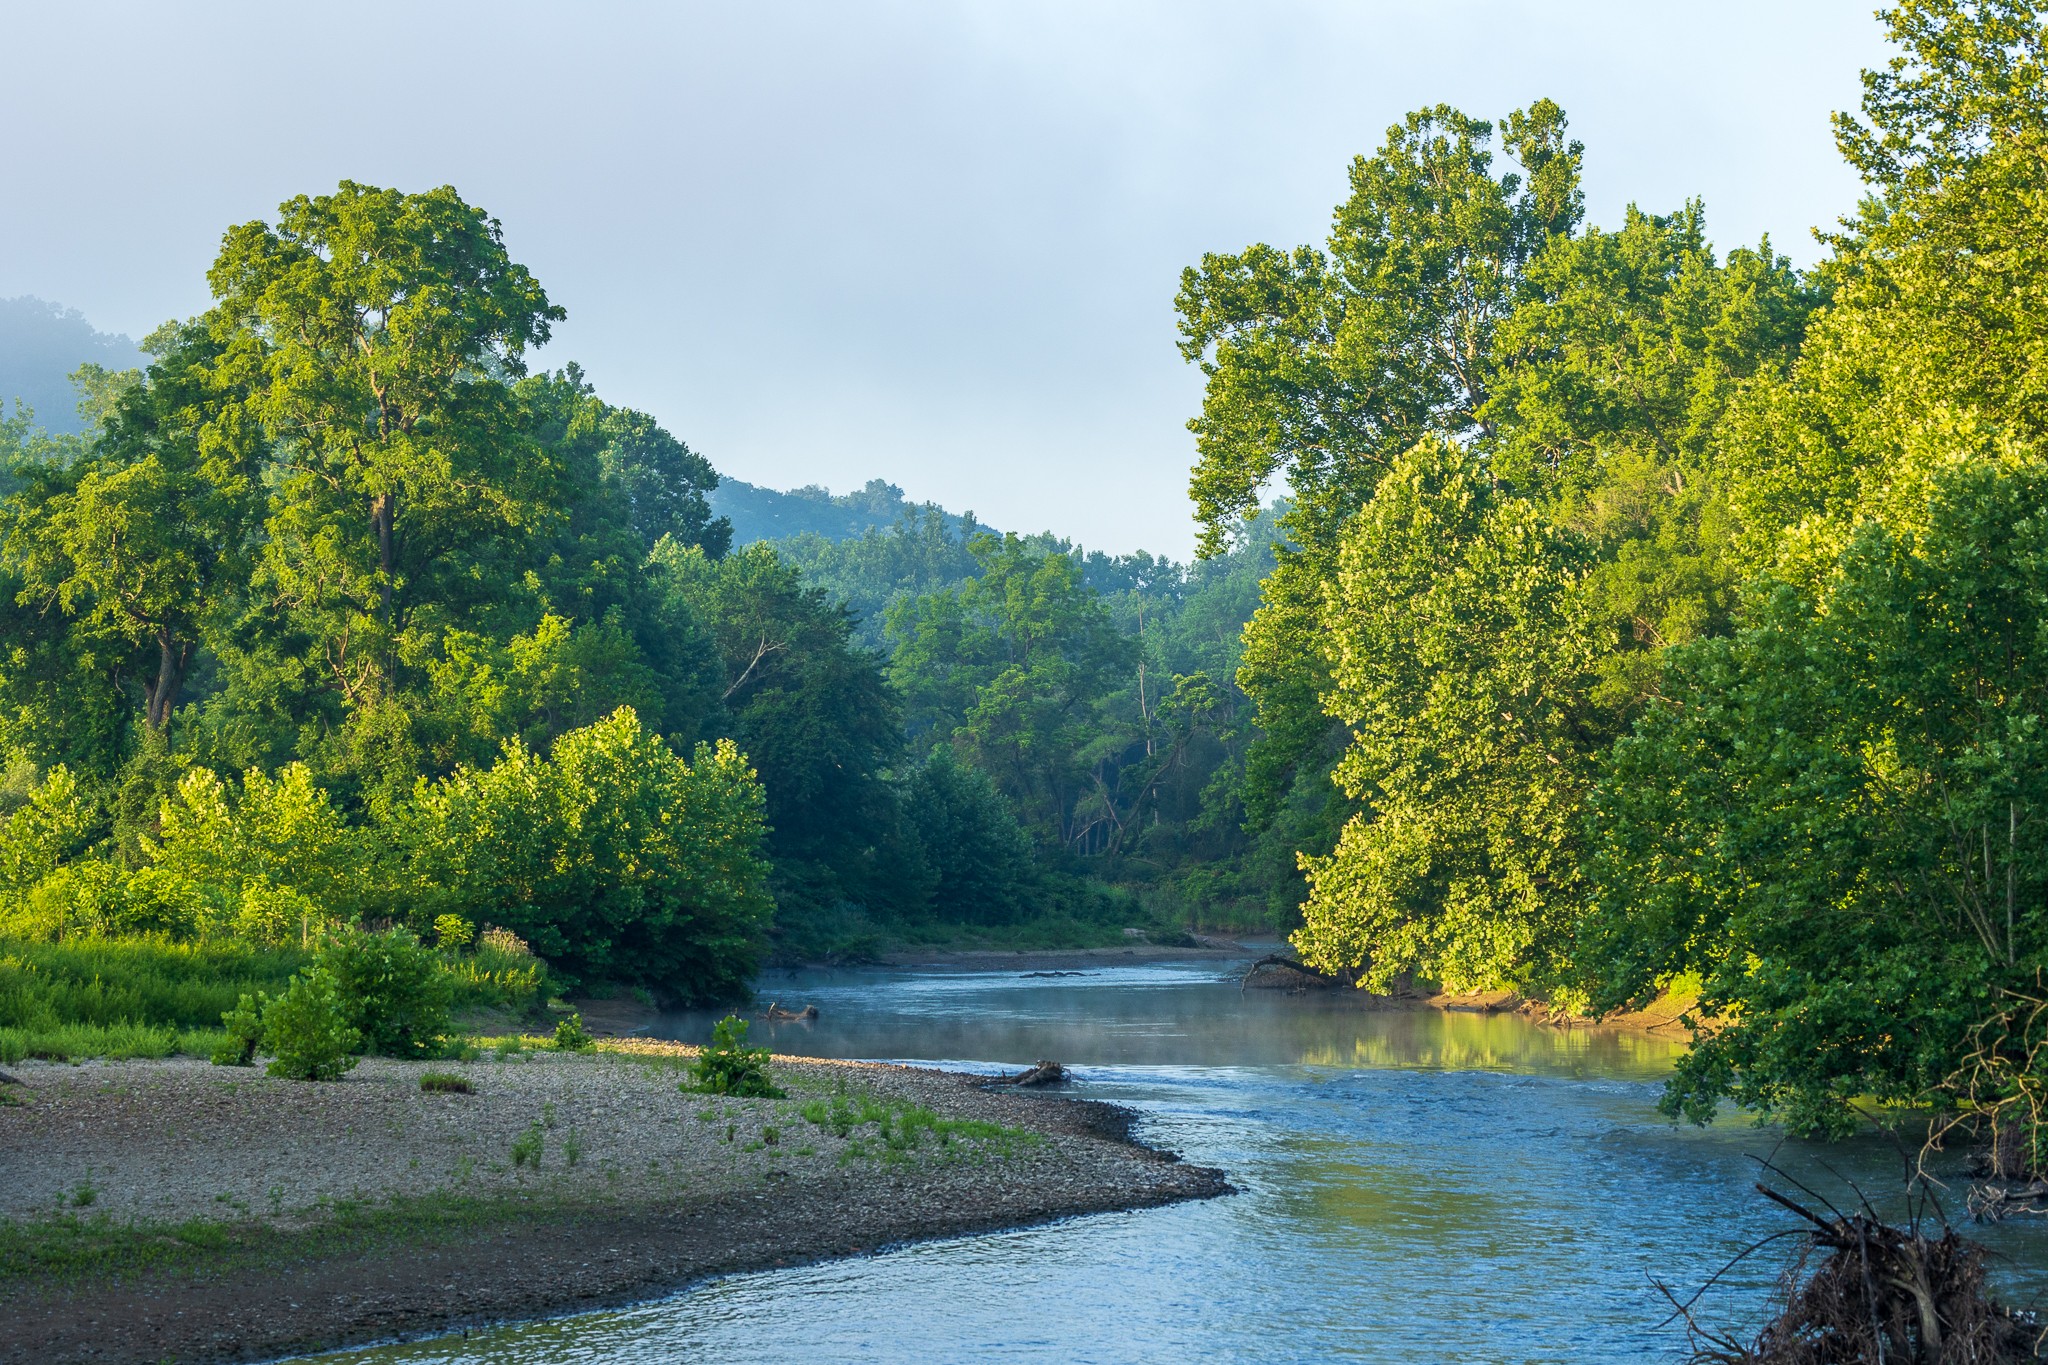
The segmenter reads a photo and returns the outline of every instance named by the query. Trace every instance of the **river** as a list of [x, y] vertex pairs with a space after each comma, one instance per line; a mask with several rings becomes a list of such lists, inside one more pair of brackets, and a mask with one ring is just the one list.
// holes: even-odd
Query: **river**
[[[1340, 1000], [1245, 991], [1211, 964], [1092, 969], [1081, 976], [871, 970], [774, 974], [762, 997], [820, 1007], [816, 1022], [754, 1026], [780, 1052], [995, 1068], [1054, 1057], [1077, 1070], [1075, 1093], [1141, 1110], [1143, 1139], [1226, 1171], [1241, 1193], [1221, 1199], [908, 1247], [850, 1261], [731, 1277], [638, 1307], [320, 1358], [352, 1365], [552, 1365], [556, 1362], [754, 1362], [1028, 1360], [1088, 1362], [1273, 1361], [1635, 1362], [1683, 1359], [1686, 1344], [1651, 1276], [1690, 1296], [1744, 1247], [1791, 1222], [1752, 1191], [1764, 1155], [1826, 1195], [1896, 1203], [1902, 1162], [1880, 1136], [1825, 1146], [1787, 1142], [1734, 1116], [1704, 1130], [1667, 1124], [1653, 1108], [1679, 1043], [1635, 1034], [1547, 1028], [1517, 1016], [1362, 1011]], [[1784, 1258], [1768, 1252], [1735, 1265], [1693, 1310], [1709, 1324], [1752, 1331]], [[2009, 1299], [2048, 1301], [2048, 1228], [2004, 1226], [1972, 1231], [2003, 1255], [1995, 1275]], [[694, 1041], [709, 1035], [709, 1017], [669, 1015], [657, 1032]]]

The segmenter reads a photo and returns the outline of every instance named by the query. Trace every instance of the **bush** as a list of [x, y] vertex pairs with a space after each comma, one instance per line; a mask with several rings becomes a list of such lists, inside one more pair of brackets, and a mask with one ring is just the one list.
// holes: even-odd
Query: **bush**
[[453, 914], [441, 914], [434, 919], [433, 929], [437, 946], [447, 949], [460, 949], [470, 944], [475, 936], [474, 926], [460, 916]]
[[269, 1003], [267, 995], [260, 994], [254, 997], [248, 994], [242, 995], [236, 1008], [223, 1014], [222, 1021], [228, 1038], [210, 1055], [214, 1065], [252, 1066], [257, 1052], [263, 1041], [262, 1013]]
[[595, 1040], [585, 1029], [579, 1013], [572, 1013], [557, 1024], [554, 1036], [554, 1045], [558, 1050], [581, 1051], [592, 1047]]
[[403, 1058], [434, 1056], [440, 1054], [448, 1034], [451, 981], [440, 959], [407, 930], [395, 929], [382, 933], [346, 931], [333, 938], [319, 955], [319, 964], [335, 978], [346, 1022], [360, 1035], [362, 1049], [374, 1054]]
[[525, 942], [509, 930], [492, 927], [483, 932], [473, 953], [451, 957], [449, 964], [457, 1004], [466, 1007], [499, 1007], [521, 1015], [531, 1012], [542, 998], [547, 976], [545, 964], [533, 955]]
[[625, 707], [609, 718], [562, 736], [545, 759], [515, 742], [488, 771], [464, 770], [420, 792], [393, 832], [407, 859], [405, 901], [506, 924], [559, 970], [576, 978], [652, 985], [695, 1002], [740, 996], [760, 959], [773, 906], [767, 889], [762, 790], [746, 760], [730, 742], [700, 747], [687, 765]]
[[767, 1048], [749, 1049], [744, 1045], [749, 1023], [735, 1015], [729, 1015], [715, 1024], [712, 1043], [701, 1051], [691, 1068], [692, 1082], [683, 1088], [689, 1091], [738, 1097], [781, 1098], [786, 1093], [773, 1085], [769, 1068], [770, 1052]]
[[360, 1034], [347, 1021], [338, 984], [332, 972], [317, 964], [294, 977], [284, 995], [268, 1002], [262, 1017], [264, 1040], [274, 1057], [267, 1069], [272, 1076], [306, 1080], [334, 1080], [357, 1064], [353, 1053], [360, 1043]]

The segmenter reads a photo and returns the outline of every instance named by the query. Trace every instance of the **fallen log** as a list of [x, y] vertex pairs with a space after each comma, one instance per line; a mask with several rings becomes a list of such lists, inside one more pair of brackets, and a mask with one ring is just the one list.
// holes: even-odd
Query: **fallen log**
[[771, 1021], [804, 1021], [815, 1020], [820, 1016], [816, 1005], [808, 1005], [801, 1011], [782, 1010], [776, 1002], [770, 1002], [765, 1017]]
[[1240, 981], [1241, 992], [1253, 984], [1253, 978], [1262, 971], [1269, 969], [1289, 974], [1285, 989], [1296, 991], [1308, 989], [1323, 989], [1345, 984], [1338, 978], [1327, 975], [1296, 960], [1276, 953], [1267, 955], [1249, 965]]
[[995, 1083], [1021, 1087], [1035, 1087], [1065, 1083], [1069, 1077], [1063, 1065], [1057, 1061], [1040, 1060], [1036, 1065], [1014, 1075], [999, 1077]]

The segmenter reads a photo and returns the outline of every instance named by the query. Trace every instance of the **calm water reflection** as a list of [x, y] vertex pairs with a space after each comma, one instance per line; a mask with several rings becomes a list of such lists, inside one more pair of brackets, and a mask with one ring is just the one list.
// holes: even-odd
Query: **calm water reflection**
[[[1078, 1092], [1140, 1108], [1147, 1139], [1228, 1171], [1244, 1193], [1226, 1199], [908, 1248], [845, 1263], [730, 1278], [655, 1304], [447, 1340], [323, 1357], [339, 1361], [464, 1363], [901, 1360], [1638, 1362], [1683, 1356], [1650, 1274], [1691, 1290], [1748, 1242], [1786, 1223], [1749, 1190], [1774, 1135], [1734, 1122], [1703, 1131], [1665, 1125], [1653, 1106], [1676, 1043], [1538, 1026], [1516, 1017], [1358, 1011], [1335, 1002], [1242, 993], [1214, 969], [1158, 965], [1048, 979], [1015, 973], [845, 972], [771, 976], [762, 997], [820, 1006], [816, 1023], [754, 1026], [778, 1051], [1011, 1067], [1049, 1056], [1078, 1068]], [[1899, 1159], [1883, 1141], [1872, 1139], [1825, 1148], [1788, 1145], [1778, 1156], [1804, 1179], [1840, 1192], [1848, 1179], [1874, 1193], [1898, 1187]], [[2048, 1236], [2033, 1228], [1983, 1232], [2007, 1258], [2000, 1277], [2022, 1299], [2048, 1289]], [[1778, 1266], [1755, 1259], [1700, 1304], [1709, 1322], [1750, 1323]], [[693, 1040], [709, 1035], [709, 1017], [672, 1015], [658, 1032]]]

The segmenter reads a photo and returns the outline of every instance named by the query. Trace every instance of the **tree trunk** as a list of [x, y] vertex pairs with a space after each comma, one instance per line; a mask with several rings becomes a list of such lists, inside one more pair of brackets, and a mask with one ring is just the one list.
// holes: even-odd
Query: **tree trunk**
[[188, 642], [176, 642], [168, 631], [158, 632], [160, 663], [156, 682], [146, 690], [145, 720], [150, 730], [163, 730], [178, 700], [194, 647]]
[[378, 543], [383, 580], [381, 587], [381, 615], [387, 631], [391, 628], [393, 620], [394, 530], [397, 492], [389, 491], [377, 495], [372, 501], [371, 514]]

